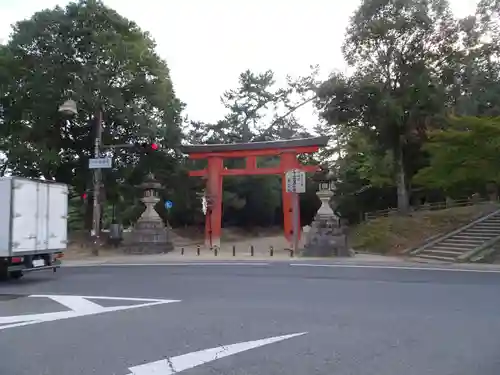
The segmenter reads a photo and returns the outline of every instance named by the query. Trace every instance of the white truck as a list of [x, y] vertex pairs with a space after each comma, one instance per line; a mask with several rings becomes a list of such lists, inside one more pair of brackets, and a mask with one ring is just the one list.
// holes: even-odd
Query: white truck
[[67, 185], [48, 181], [27, 179], [18, 177], [2, 177], [0, 183], [0, 279], [12, 278], [17, 279], [22, 277], [25, 272], [39, 270], [56, 270], [60, 265], [60, 260], [67, 245], [68, 189]]

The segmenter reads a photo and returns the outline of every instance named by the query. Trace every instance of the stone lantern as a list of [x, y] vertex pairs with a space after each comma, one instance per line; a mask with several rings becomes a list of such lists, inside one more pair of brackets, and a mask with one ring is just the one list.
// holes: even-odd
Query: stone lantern
[[333, 210], [330, 205], [330, 201], [334, 194], [335, 185], [333, 173], [332, 175], [330, 172], [319, 172], [314, 178], [318, 183], [318, 190], [316, 194], [320, 200], [321, 205], [317, 212], [316, 216], [317, 218], [321, 217], [325, 219], [331, 219], [339, 221], [339, 219]]
[[301, 255], [306, 256], [326, 257], [330, 256], [352, 256], [348, 248], [345, 230], [341, 225], [340, 219], [335, 213], [330, 204], [330, 200], [334, 196], [335, 184], [335, 175], [326, 169], [323, 169], [314, 176], [314, 180], [318, 182], [318, 190], [316, 194], [321, 201], [321, 205], [316, 214], [307, 235], [306, 242]]
[[155, 210], [154, 206], [160, 201], [159, 192], [163, 187], [155, 178], [151, 172], [144, 182], [137, 187], [142, 190], [143, 194], [141, 201], [145, 204], [145, 209], [134, 226], [127, 242], [127, 252], [132, 253], [164, 253], [173, 250], [174, 247], [170, 238], [169, 232], [162, 219]]

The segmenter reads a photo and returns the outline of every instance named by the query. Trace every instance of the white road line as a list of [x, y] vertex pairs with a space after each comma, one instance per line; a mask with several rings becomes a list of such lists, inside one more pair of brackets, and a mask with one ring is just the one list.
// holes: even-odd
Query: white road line
[[474, 269], [453, 268], [431, 267], [422, 267], [400, 266], [374, 265], [364, 265], [342, 264], [319, 264], [297, 263], [290, 263], [289, 266], [302, 267], [319, 267], [342, 268], [358, 268], [381, 269], [394, 269], [405, 270], [428, 271], [443, 271], [458, 272], [493, 273], [500, 273], [500, 270]]
[[142, 266], [269, 266], [270, 263], [230, 262], [178, 262], [172, 262], [170, 263], [111, 263], [89, 264], [69, 264], [67, 265], [63, 264], [63, 266], [68, 268], [73, 267], [119, 267]]
[[74, 311], [81, 313], [96, 313], [106, 310], [103, 306], [97, 304], [87, 299], [80, 296], [57, 295], [47, 296], [47, 297], [57, 302]]
[[[149, 302], [159, 302], [163, 303], [176, 302], [181, 302], [178, 300], [167, 300], [161, 299], [143, 298], [121, 297], [96, 296], [71, 296], [73, 297], [77, 297], [89, 299], [104, 300], [116, 300], [126, 301]], [[52, 299], [55, 295], [31, 295], [28, 297], [43, 297], [50, 298]], [[60, 296], [64, 296], [67, 297], [64, 295], [57, 295], [59, 298]]]
[[[48, 313], [34, 314], [28, 314], [12, 316], [6, 316], [0, 317], [0, 324], [7, 324], [0, 326], [0, 330], [45, 322], [54, 321], [92, 315], [110, 312], [115, 312], [119, 311], [152, 306], [169, 303], [180, 302], [179, 300], [142, 299], [110, 297], [97, 297], [46, 295], [31, 295], [28, 297], [44, 297], [52, 299], [60, 303], [65, 299], [60, 297], [75, 297], [73, 298], [64, 300], [72, 310]], [[142, 303], [134, 305], [103, 307], [96, 304], [100, 309], [89, 307], [92, 305], [81, 302], [75, 302], [79, 298], [83, 299], [87, 298], [131, 301], [137, 301]]]
[[293, 334], [267, 338], [259, 340], [244, 342], [211, 348], [161, 360], [129, 368], [131, 373], [127, 375], [169, 375], [176, 374], [182, 371], [187, 370], [212, 361], [263, 346], [306, 334], [308, 332], [302, 332]]
[[[500, 273], [500, 270], [488, 269], [476, 269], [454, 268], [435, 267], [403, 266], [377, 265], [336, 264], [301, 263], [288, 263], [289, 266], [302, 267], [319, 267], [342, 268], [357, 268], [380, 269], [396, 269], [405, 270], [428, 271], [442, 271], [459, 272], [482, 273]], [[270, 266], [272, 263], [256, 262], [179, 262], [157, 263], [113, 263], [67, 264], [62, 265], [67, 268], [90, 267], [123, 267], [146, 266]], [[276, 262], [276, 264], [283, 264], [280, 262]]]

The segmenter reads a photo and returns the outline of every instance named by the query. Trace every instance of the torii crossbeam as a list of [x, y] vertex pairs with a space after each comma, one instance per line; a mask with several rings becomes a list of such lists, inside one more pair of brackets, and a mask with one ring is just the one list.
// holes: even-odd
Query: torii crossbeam
[[[325, 147], [330, 139], [326, 136], [308, 138], [275, 141], [227, 144], [186, 145], [181, 147], [181, 151], [189, 155], [189, 159], [208, 159], [207, 169], [190, 171], [189, 175], [195, 177], [202, 177], [206, 179], [206, 192], [211, 201], [210, 212], [206, 215], [205, 228], [205, 245], [209, 247], [216, 246], [220, 247], [222, 208], [222, 182], [223, 176], [251, 175], [267, 175], [276, 174], [282, 176], [282, 192], [284, 223], [284, 234], [289, 244], [293, 237], [292, 209], [293, 195], [286, 192], [286, 183], [284, 175], [288, 170], [297, 169], [307, 172], [317, 172], [318, 166], [302, 165], [297, 159], [297, 154], [312, 153], [319, 151], [319, 147]], [[278, 166], [257, 168], [257, 157], [280, 156], [280, 162]], [[225, 158], [246, 158], [245, 168], [228, 169], [223, 167]]]

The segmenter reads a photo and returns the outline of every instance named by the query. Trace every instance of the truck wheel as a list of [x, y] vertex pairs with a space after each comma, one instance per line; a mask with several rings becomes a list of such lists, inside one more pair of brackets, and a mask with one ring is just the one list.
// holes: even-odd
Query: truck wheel
[[22, 271], [12, 271], [10, 274], [10, 278], [18, 280], [16, 279], [18, 279], [22, 278], [24, 275]]
[[9, 279], [9, 273], [7, 263], [5, 262], [0, 261], [0, 281], [4, 281]]

